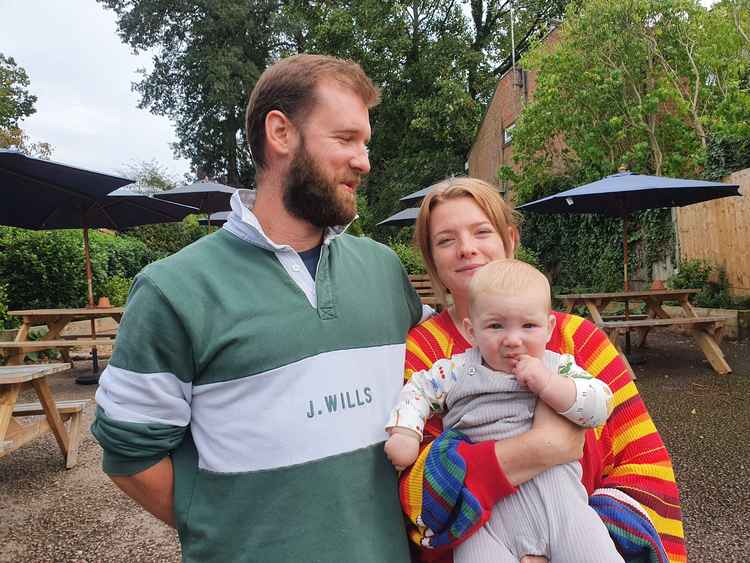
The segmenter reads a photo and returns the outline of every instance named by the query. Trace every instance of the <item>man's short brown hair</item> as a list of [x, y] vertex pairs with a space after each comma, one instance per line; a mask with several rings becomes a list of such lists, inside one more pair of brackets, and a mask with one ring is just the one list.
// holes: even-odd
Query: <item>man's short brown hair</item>
[[274, 110], [282, 111], [298, 128], [304, 123], [304, 115], [310, 111], [316, 102], [315, 97], [315, 88], [323, 79], [330, 79], [349, 89], [359, 96], [368, 108], [376, 106], [380, 100], [380, 91], [366, 75], [360, 65], [352, 61], [324, 55], [301, 54], [282, 59], [265, 70], [258, 80], [251, 94], [246, 111], [246, 135], [256, 170], [265, 168], [265, 122], [267, 114]]

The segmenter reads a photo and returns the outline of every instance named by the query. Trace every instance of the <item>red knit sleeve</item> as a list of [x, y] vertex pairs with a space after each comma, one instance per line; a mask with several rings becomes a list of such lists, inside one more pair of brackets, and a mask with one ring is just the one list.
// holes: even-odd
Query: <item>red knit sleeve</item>
[[[598, 474], [589, 475], [588, 491], [595, 496], [602, 495], [613, 501], [633, 500], [637, 510], [627, 513], [621, 508], [613, 518], [611, 509], [607, 514], [600, 513], [614, 540], [633, 543], [633, 523], [639, 519], [638, 509], [643, 511], [660, 537], [653, 544], [661, 543], [669, 562], [686, 562], [686, 555], [679, 495], [669, 454], [621, 357], [603, 332], [592, 323], [574, 315], [556, 313], [558, 329], [549, 346], [559, 352], [574, 354], [579, 365], [608, 384], [614, 393], [614, 407], [608, 422], [596, 432], [596, 441], [588, 440], [583, 462], [584, 468], [602, 468]], [[660, 551], [659, 546], [654, 544], [654, 551]], [[646, 537], [643, 542], [651, 541]], [[599, 504], [592, 501], [592, 506]]]

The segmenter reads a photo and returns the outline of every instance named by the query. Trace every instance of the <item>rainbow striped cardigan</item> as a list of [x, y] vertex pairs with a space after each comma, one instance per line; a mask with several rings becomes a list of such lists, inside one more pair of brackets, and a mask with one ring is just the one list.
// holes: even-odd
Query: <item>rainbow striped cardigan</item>
[[[587, 432], [583, 459], [583, 482], [590, 496], [590, 503], [603, 520], [625, 561], [682, 563], [687, 561], [678, 491], [669, 455], [620, 356], [604, 334], [594, 324], [575, 315], [556, 313], [557, 325], [548, 347], [552, 351], [572, 354], [579, 365], [608, 384], [614, 393], [614, 410], [605, 426]], [[472, 444], [459, 432], [450, 430], [443, 433], [441, 422], [436, 416], [425, 426], [425, 441], [417, 462], [400, 476], [400, 498], [409, 522], [409, 536], [413, 542], [427, 548], [418, 550], [420, 561], [452, 561], [451, 550], [486, 522], [495, 503], [515, 491], [503, 473], [496, 459], [492, 442]], [[471, 346], [456, 329], [446, 311], [413, 328], [407, 339], [406, 380], [416, 371], [428, 369], [434, 361], [460, 353]]]

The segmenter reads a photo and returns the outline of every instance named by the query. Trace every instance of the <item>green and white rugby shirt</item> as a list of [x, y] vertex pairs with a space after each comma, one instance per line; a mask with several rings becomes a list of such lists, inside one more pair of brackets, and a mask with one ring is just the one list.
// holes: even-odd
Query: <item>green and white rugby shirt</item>
[[113, 475], [133, 475], [171, 454], [175, 469], [175, 509], [185, 561], [346, 561], [398, 561], [407, 558], [394, 472], [382, 454], [383, 426], [401, 388], [407, 330], [421, 319], [422, 307], [396, 255], [384, 245], [332, 229], [326, 233], [314, 281], [294, 249], [271, 242], [250, 210], [255, 194], [241, 189], [232, 199], [233, 213], [223, 229], [148, 267], [135, 280], [120, 327], [115, 352], [99, 383], [97, 416], [92, 430], [104, 449], [104, 470]]

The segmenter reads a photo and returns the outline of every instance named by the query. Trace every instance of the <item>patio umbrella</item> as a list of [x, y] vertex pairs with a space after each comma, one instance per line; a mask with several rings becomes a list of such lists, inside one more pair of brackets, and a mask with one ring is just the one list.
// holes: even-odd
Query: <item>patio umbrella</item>
[[611, 175], [597, 181], [581, 186], [519, 206], [517, 209], [538, 213], [598, 214], [612, 217], [619, 217], [623, 219], [624, 277], [624, 289], [628, 291], [628, 247], [627, 243], [628, 231], [628, 217], [632, 212], [656, 208], [679, 207], [718, 198], [740, 195], [738, 186], [717, 182], [643, 175], [626, 171]]
[[417, 203], [427, 195], [433, 186], [429, 186], [427, 187], [401, 197], [399, 201], [406, 203], [415, 204]]
[[131, 184], [133, 180], [78, 168], [60, 163], [29, 157], [13, 150], [0, 150], [0, 225], [37, 230], [83, 228], [84, 258], [88, 289], [88, 306], [94, 306], [88, 235], [88, 228], [108, 228], [118, 230], [138, 225], [177, 221], [196, 209], [162, 201], [127, 190], [118, 191], [114, 196], [107, 195], [125, 185]]
[[227, 211], [223, 211], [210, 214], [208, 218], [203, 218], [198, 220], [198, 223], [202, 225], [222, 225], [227, 221], [229, 216], [231, 212]]
[[377, 224], [379, 226], [398, 226], [413, 225], [419, 212], [419, 208], [409, 208], [402, 210]]
[[170, 190], [154, 194], [156, 198], [194, 207], [201, 213], [212, 213], [222, 211], [228, 211], [230, 208], [230, 198], [236, 190], [236, 188], [211, 181], [201, 180], [191, 184], [179, 186]]

